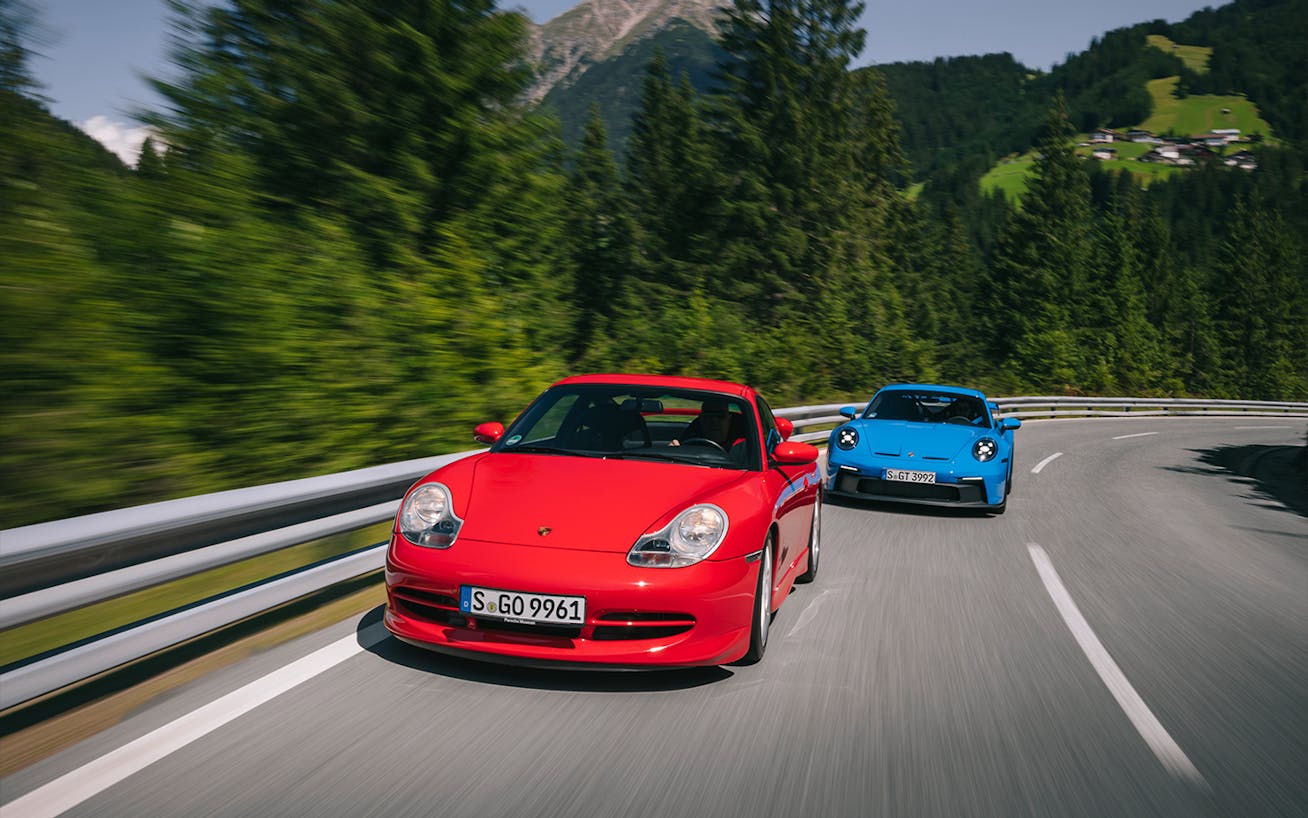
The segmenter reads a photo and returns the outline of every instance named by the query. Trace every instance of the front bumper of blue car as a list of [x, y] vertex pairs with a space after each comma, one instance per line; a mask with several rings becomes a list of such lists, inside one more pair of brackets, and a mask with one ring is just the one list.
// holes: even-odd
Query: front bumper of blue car
[[836, 463], [829, 467], [827, 487], [830, 494], [870, 500], [909, 503], [946, 507], [991, 508], [1001, 505], [1004, 501], [1007, 466], [1005, 461], [1000, 469], [988, 469], [989, 474], [959, 474], [936, 472], [935, 482], [929, 483], [896, 481], [885, 478], [886, 466], [856, 466]]

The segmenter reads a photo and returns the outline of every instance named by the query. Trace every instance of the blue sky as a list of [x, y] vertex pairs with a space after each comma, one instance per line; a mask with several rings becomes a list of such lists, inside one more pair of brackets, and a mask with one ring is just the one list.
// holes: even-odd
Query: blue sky
[[[877, 63], [1006, 51], [1031, 68], [1045, 69], [1088, 46], [1091, 38], [1113, 28], [1159, 18], [1175, 22], [1204, 7], [1223, 4], [1209, 0], [961, 0], [937, 0], [926, 5], [896, 0], [867, 0], [862, 25], [868, 32], [867, 45], [859, 64]], [[42, 26], [31, 67], [54, 114], [77, 124], [131, 160], [142, 136], [130, 114], [137, 108], [160, 103], [141, 76], [167, 76], [167, 14], [164, 0], [35, 0]], [[522, 7], [536, 22], [543, 22], [576, 4], [573, 0], [503, 0], [505, 7]]]

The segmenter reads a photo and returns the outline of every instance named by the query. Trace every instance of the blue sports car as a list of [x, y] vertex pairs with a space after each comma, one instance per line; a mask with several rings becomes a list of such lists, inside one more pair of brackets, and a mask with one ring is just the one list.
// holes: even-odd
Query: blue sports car
[[997, 514], [1004, 513], [1012, 486], [1014, 432], [1022, 424], [1017, 418], [995, 418], [984, 393], [961, 387], [924, 384], [891, 384], [879, 390], [861, 413], [858, 406], [843, 407], [839, 413], [849, 420], [831, 431], [827, 467], [829, 493], [864, 499], [974, 508]]

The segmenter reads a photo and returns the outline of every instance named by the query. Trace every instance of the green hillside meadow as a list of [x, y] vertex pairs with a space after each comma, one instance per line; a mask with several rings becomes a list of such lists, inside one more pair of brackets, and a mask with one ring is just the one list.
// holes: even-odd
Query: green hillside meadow
[[1146, 37], [1147, 44], [1179, 57], [1187, 68], [1197, 73], [1205, 73], [1208, 69], [1208, 65], [1212, 52], [1212, 48], [1201, 46], [1179, 45], [1166, 36], [1156, 34], [1151, 34]]
[[[1174, 76], [1148, 81], [1147, 88], [1153, 100], [1153, 113], [1145, 122], [1135, 127], [1158, 134], [1193, 135], [1211, 132], [1216, 129], [1237, 128], [1245, 136], [1259, 135], [1265, 138], [1271, 137], [1271, 127], [1259, 114], [1257, 106], [1241, 95], [1192, 95], [1180, 100], [1175, 93], [1179, 78]], [[981, 190], [987, 194], [999, 189], [1011, 202], [1020, 199], [1026, 189], [1027, 177], [1036, 159], [1033, 151], [1019, 156], [1011, 156], [999, 162], [980, 179]], [[1112, 145], [1120, 159], [1103, 161], [1100, 166], [1105, 170], [1130, 172], [1146, 188], [1150, 181], [1186, 172], [1185, 168], [1134, 161], [1151, 149], [1151, 145], [1117, 142]], [[1079, 145], [1076, 154], [1089, 157], [1092, 148], [1086, 145]], [[1077, 143], [1088, 142], [1089, 134], [1080, 134]], [[1193, 47], [1193, 51], [1208, 50]]]
[[1220, 128], [1238, 128], [1245, 137], [1257, 134], [1271, 136], [1271, 128], [1260, 116], [1256, 105], [1242, 96], [1193, 95], [1179, 100], [1175, 93], [1180, 77], [1168, 77], [1151, 81], [1146, 85], [1154, 103], [1153, 113], [1140, 127], [1158, 134], [1192, 135], [1211, 132]]

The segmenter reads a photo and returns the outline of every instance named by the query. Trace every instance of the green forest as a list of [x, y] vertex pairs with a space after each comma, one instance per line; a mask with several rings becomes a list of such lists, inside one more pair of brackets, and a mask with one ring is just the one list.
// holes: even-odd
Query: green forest
[[[174, 2], [176, 82], [155, 82], [168, 105], [142, 116], [156, 131], [134, 169], [46, 110], [30, 71], [30, 13], [20, 0], [0, 0], [0, 396], [0, 528], [177, 497], [469, 449], [474, 422], [511, 419], [539, 389], [567, 373], [613, 370], [716, 376], [754, 384], [776, 405], [864, 398], [889, 380], [942, 380], [1002, 394], [1114, 394], [1308, 400], [1308, 213], [1303, 124], [1265, 107], [1281, 142], [1260, 146], [1257, 173], [1208, 167], [1142, 188], [1127, 175], [1098, 172], [1073, 154], [1071, 135], [1140, 105], [1139, 95], [1113, 96], [1118, 80], [1096, 82], [1093, 60], [1072, 58], [1076, 80], [1022, 95], [1040, 114], [1029, 135], [1041, 155], [1020, 205], [979, 192], [988, 144], [945, 157], [919, 151], [907, 132], [980, 123], [964, 108], [929, 123], [877, 69], [849, 70], [864, 46], [860, 4], [841, 0], [737, 0], [726, 13], [713, 89], [704, 92], [653, 55], [621, 162], [595, 113], [572, 151], [556, 117], [524, 105], [526, 19], [487, 0], [234, 0], [221, 6]], [[1248, 92], [1291, 101], [1300, 75], [1260, 72]], [[1239, 82], [1242, 68], [1215, 48], [1212, 75], [1181, 76], [1188, 87]], [[1221, 8], [1193, 23], [1196, 43]]]

